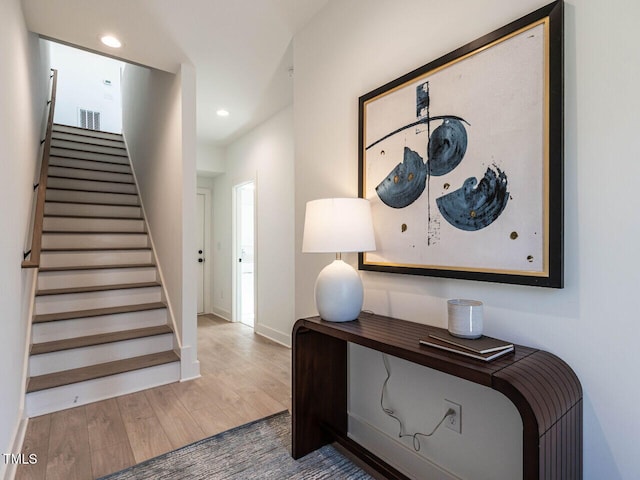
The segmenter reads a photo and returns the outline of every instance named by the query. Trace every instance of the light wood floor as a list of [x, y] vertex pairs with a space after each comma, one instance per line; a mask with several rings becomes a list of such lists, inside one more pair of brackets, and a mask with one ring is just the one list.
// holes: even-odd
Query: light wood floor
[[202, 377], [192, 381], [171, 384], [132, 394], [30, 419], [23, 448], [23, 455], [37, 454], [38, 464], [19, 466], [16, 479], [52, 480], [93, 479], [125, 468], [153, 457], [250, 421], [291, 408], [291, 350], [254, 334], [251, 328], [235, 323], [230, 323], [211, 315], [204, 315], [198, 319], [198, 351]]

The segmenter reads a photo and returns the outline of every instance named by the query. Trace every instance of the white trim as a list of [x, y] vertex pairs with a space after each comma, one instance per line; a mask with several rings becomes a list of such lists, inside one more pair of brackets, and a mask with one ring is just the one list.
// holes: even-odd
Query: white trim
[[211, 309], [212, 311], [211, 313], [229, 322], [232, 322], [232, 315], [230, 311], [226, 309], [214, 305]]
[[284, 333], [264, 325], [260, 325], [256, 324], [254, 330], [255, 333], [266, 338], [284, 346], [291, 349], [291, 333]]
[[140, 194], [139, 184], [132, 161], [125, 134], [123, 131], [122, 138], [125, 145], [128, 157], [128, 160], [136, 187], [139, 203], [141, 209], [147, 235], [152, 249], [152, 253], [162, 288], [162, 297], [167, 306], [167, 310], [169, 314], [169, 319], [174, 332], [174, 338], [177, 343], [177, 347], [180, 351], [182, 347], [182, 340], [179, 334], [180, 331], [177, 327], [173, 308], [166, 289], [166, 284], [162, 270], [161, 265], [157, 256], [156, 249], [148, 222], [146, 213], [142, 197]]
[[203, 227], [204, 231], [204, 253], [205, 257], [204, 268], [204, 283], [203, 287], [204, 313], [210, 313], [212, 308], [211, 291], [211, 280], [212, 276], [211, 267], [211, 260], [213, 256], [211, 241], [211, 227], [212, 223], [211, 200], [212, 193], [210, 189], [199, 187], [197, 189], [197, 194], [201, 194], [205, 196], [204, 215], [204, 223]]
[[181, 365], [181, 375], [180, 382], [196, 379], [201, 377], [200, 372], [200, 363], [194, 354], [194, 349], [190, 346], [186, 346], [180, 349]]
[[[10, 452], [1, 452], [4, 453], [10, 453], [17, 454], [21, 453], [24, 440], [29, 419], [27, 418], [21, 418], [18, 423], [15, 430], [16, 430], [13, 437], [12, 448]], [[12, 463], [6, 464], [3, 460], [0, 464], [0, 478], [4, 478], [4, 480], [13, 480], [17, 472], [18, 464]], [[20, 414], [21, 417], [24, 410], [21, 407]], [[24, 403], [24, 394], [23, 399], [22, 403]], [[37, 453], [36, 451], [31, 453]]]
[[[28, 327], [26, 329], [21, 388], [19, 408], [16, 418], [16, 423], [12, 437], [12, 448], [11, 452], [0, 452], [1, 453], [21, 453], [28, 422], [28, 418], [25, 415], [26, 391], [26, 385], [28, 376], [30, 351], [32, 332], [32, 318], [35, 306], [35, 295], [39, 268], [33, 269], [23, 269], [23, 275], [32, 275], [30, 283], [30, 290], [26, 293], [29, 300], [26, 317], [22, 319]], [[0, 478], [7, 480], [13, 480], [17, 470], [17, 465], [13, 464], [8, 465], [0, 461]]]
[[254, 283], [254, 329], [259, 322], [257, 313], [258, 299], [258, 271], [257, 216], [257, 193], [258, 188], [256, 174], [244, 180], [236, 181], [232, 187], [232, 288], [232, 307], [231, 316], [232, 322], [240, 322], [238, 310], [239, 299], [238, 290], [238, 257], [239, 253], [237, 249], [238, 238], [237, 237], [238, 212], [237, 197], [238, 190], [242, 187], [251, 183], [254, 185], [253, 205], [254, 207], [253, 217], [254, 225], [254, 249], [253, 253], [254, 261], [254, 271], [253, 275]]

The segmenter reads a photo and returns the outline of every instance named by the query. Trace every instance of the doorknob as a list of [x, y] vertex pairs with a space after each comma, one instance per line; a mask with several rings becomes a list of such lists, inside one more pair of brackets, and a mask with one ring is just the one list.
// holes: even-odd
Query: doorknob
[[204, 261], [204, 259], [203, 258], [199, 258], [198, 261], [199, 263], [203, 263]]
[[203, 250], [198, 250], [198, 254], [202, 254], [203, 252]]
[[240, 264], [242, 262], [242, 258], [239, 258], [238, 261]]

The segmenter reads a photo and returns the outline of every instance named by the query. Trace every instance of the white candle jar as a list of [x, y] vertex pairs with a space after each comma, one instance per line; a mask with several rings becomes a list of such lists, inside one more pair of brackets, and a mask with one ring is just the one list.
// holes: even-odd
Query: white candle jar
[[482, 302], [476, 300], [460, 299], [452, 299], [447, 301], [448, 313], [448, 330], [451, 335], [463, 338], [479, 338], [483, 332], [483, 306]]

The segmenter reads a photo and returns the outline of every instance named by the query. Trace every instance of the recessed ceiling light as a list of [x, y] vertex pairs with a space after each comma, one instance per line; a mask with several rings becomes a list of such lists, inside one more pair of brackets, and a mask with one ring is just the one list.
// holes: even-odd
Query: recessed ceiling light
[[105, 35], [100, 38], [100, 39], [103, 44], [109, 47], [114, 48], [120, 48], [122, 45], [121, 41], [115, 37], [111, 35]]
[[229, 116], [229, 112], [227, 110], [223, 109], [218, 109], [216, 112], [217, 115], [221, 117], [225, 117]]

